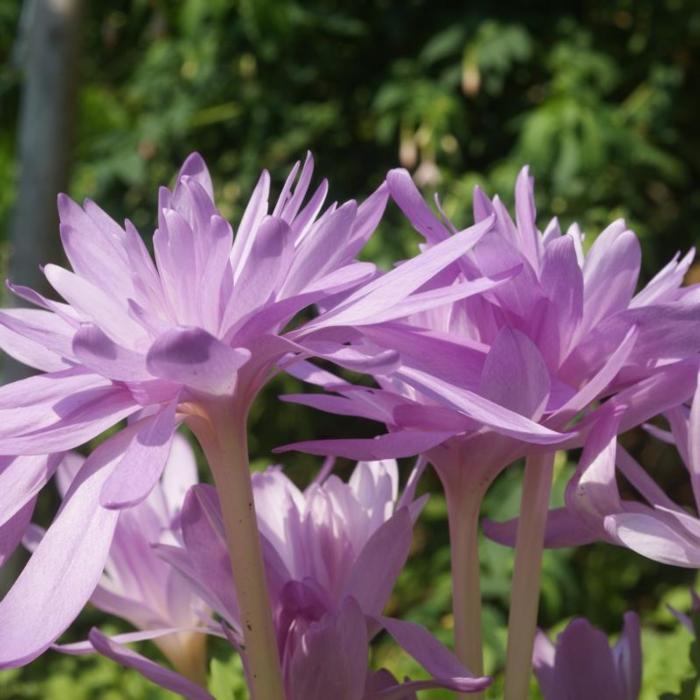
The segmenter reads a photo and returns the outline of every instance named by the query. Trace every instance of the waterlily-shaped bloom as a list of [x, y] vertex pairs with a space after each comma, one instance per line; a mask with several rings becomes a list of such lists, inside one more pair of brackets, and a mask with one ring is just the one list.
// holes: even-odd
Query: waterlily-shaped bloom
[[[473, 207], [477, 223], [494, 217], [496, 223], [475, 245], [421, 290], [425, 295], [432, 286], [460, 285], [476, 279], [500, 280], [499, 284], [471, 296], [379, 324], [362, 326], [356, 330], [377, 346], [398, 350], [402, 361], [395, 367], [379, 367], [373, 372], [381, 389], [358, 387], [299, 364], [296, 374], [335, 392], [337, 396], [307, 395], [288, 398], [328, 411], [367, 417], [386, 424], [391, 432], [371, 440], [339, 440], [296, 444], [305, 451], [364, 459], [411, 455], [432, 448], [429, 456], [445, 480], [462, 479], [468, 470], [479, 485], [488, 484], [502, 467], [527, 453], [528, 446], [571, 445], [582, 440], [571, 436], [572, 420], [602, 398], [610, 398], [623, 410], [621, 429], [631, 427], [691, 396], [700, 348], [700, 286], [680, 287], [695, 253], [675, 259], [635, 296], [641, 260], [639, 241], [620, 219], [609, 226], [584, 254], [582, 233], [575, 224], [563, 235], [555, 218], [542, 233], [537, 229], [532, 178], [524, 167], [515, 187], [516, 218], [514, 222], [497, 196], [491, 201], [477, 188]], [[455, 236], [455, 228], [445, 217], [438, 219], [426, 205], [407, 172], [395, 169], [386, 177], [390, 194], [424, 239], [427, 251]], [[591, 417], [575, 428], [584, 437], [595, 420]]]
[[606, 635], [583, 618], [574, 619], [558, 637], [555, 645], [539, 630], [535, 642], [533, 660], [534, 670], [545, 700], [588, 700], [595, 698], [602, 700], [637, 700], [640, 692], [642, 672], [642, 662], [639, 619], [635, 613], [629, 612], [625, 614], [623, 631], [617, 643], [611, 649]]
[[[489, 678], [474, 678], [458, 661], [420, 626], [382, 616], [382, 611], [407, 557], [412, 539], [412, 524], [425, 499], [413, 500], [417, 472], [399, 500], [397, 467], [393, 460], [358, 464], [348, 484], [333, 475], [320, 478], [302, 493], [277, 467], [253, 475], [255, 499], [286, 692], [288, 700], [319, 700], [333, 696], [349, 700], [404, 697], [412, 691], [432, 687], [445, 687], [466, 692], [481, 690], [489, 684]], [[224, 538], [224, 528], [215, 490], [205, 484], [191, 488], [182, 513], [184, 548], [160, 547], [161, 555], [182, 572], [210, 607], [219, 613], [234, 645], [241, 651], [242, 632]], [[388, 683], [386, 671], [376, 675], [367, 666], [369, 642], [380, 628], [384, 628], [435, 677], [431, 680], [404, 684]]]
[[[654, 434], [669, 442], [675, 442], [680, 456], [688, 471], [695, 500], [696, 514], [692, 514], [668, 497], [643, 468], [616, 440], [620, 416], [611, 410], [606, 410], [590, 434], [577, 470], [567, 486], [564, 507], [549, 512], [545, 536], [545, 546], [554, 548], [584, 545], [596, 541], [603, 541], [628, 548], [648, 558], [662, 563], [689, 568], [700, 568], [700, 480], [700, 388], [697, 388], [690, 408], [682, 404], [666, 413], [672, 432], [668, 433], [651, 426], [647, 428]], [[488, 536], [502, 543], [512, 545], [515, 540], [516, 521], [503, 523], [487, 523], [486, 529]], [[618, 469], [641, 496], [644, 501], [622, 499], [616, 479]]]

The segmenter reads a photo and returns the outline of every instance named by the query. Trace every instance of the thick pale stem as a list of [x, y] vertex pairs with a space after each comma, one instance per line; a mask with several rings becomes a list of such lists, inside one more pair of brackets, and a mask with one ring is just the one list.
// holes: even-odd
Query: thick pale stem
[[[456, 493], [450, 488], [447, 493], [451, 556], [453, 600], [454, 638], [455, 652], [460, 661], [474, 674], [478, 676], [483, 674], [481, 615], [480, 566], [478, 550], [478, 523], [481, 498], [481, 492], [463, 490]], [[465, 699], [480, 700], [484, 695], [471, 693], [456, 696]]]
[[531, 672], [533, 647], [536, 628], [539, 601], [541, 566], [544, 534], [552, 480], [554, 452], [529, 457], [526, 463], [519, 521], [517, 533], [514, 572], [509, 620], [505, 686], [504, 700], [527, 700]]
[[246, 416], [231, 410], [229, 406], [208, 407], [209, 429], [205, 429], [193, 422], [192, 427], [203, 447], [213, 474], [221, 506], [244, 639], [248, 682], [251, 697], [257, 700], [284, 700], [284, 692], [275, 632], [265, 575], [248, 461], [246, 422]]

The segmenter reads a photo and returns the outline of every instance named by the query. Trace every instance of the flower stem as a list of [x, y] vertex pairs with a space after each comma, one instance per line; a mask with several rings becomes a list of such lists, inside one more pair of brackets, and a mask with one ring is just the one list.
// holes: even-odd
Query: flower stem
[[539, 600], [541, 567], [544, 536], [553, 472], [554, 451], [530, 456], [526, 463], [519, 521], [516, 539], [515, 560], [508, 631], [508, 641], [504, 700], [526, 700], [528, 695]]
[[284, 691], [275, 631], [264, 568], [248, 461], [246, 413], [231, 408], [231, 403], [223, 403], [206, 406], [208, 421], [197, 419], [188, 422], [203, 448], [212, 471], [221, 506], [245, 646], [247, 678], [251, 697], [257, 700], [284, 700]]
[[[478, 550], [478, 527], [481, 493], [470, 490], [460, 490], [448, 489], [447, 494], [451, 557], [453, 597], [454, 643], [456, 656], [475, 676], [483, 676], [483, 667], [481, 615], [480, 566]], [[480, 700], [484, 695], [471, 693], [457, 696], [466, 699]]]

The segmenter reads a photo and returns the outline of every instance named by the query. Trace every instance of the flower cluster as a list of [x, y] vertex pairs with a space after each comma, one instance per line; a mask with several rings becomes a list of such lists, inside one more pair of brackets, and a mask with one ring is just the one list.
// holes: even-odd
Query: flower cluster
[[[0, 566], [22, 541], [33, 555], [0, 605], [0, 668], [27, 664], [49, 648], [72, 654], [98, 652], [189, 698], [206, 698], [206, 636], [221, 636], [239, 653], [255, 700], [369, 700], [413, 698], [418, 690], [435, 687], [479, 695], [489, 684], [481, 659], [478, 529], [481, 498], [500, 472], [522, 458], [526, 461], [520, 517], [484, 526], [489, 537], [516, 548], [506, 670], [506, 700], [526, 698], [532, 665], [546, 697], [638, 697], [641, 669], [638, 617], [629, 613], [621, 640], [612, 652], [604, 635], [582, 620], [573, 621], [554, 647], [536, 625], [542, 547], [610, 542], [666, 564], [697, 568], [700, 563], [700, 521], [669, 498], [617, 439], [639, 425], [678, 448], [700, 508], [700, 285], [682, 286], [694, 253], [675, 258], [640, 291], [641, 245], [622, 220], [611, 223], [588, 247], [575, 223], [564, 233], [556, 219], [538, 230], [532, 178], [525, 167], [516, 180], [514, 219], [499, 198], [474, 192], [474, 225], [461, 229], [425, 203], [406, 170], [394, 170], [365, 202], [324, 205], [329, 187], [325, 180], [309, 195], [314, 160], [295, 165], [273, 207], [269, 206], [270, 176], [263, 172], [235, 232], [215, 207], [211, 177], [196, 153], [184, 163], [173, 189], [160, 189], [153, 258], [131, 222], [121, 226], [93, 203], [59, 197], [62, 242], [72, 271], [50, 264], [43, 271], [62, 302], [10, 283], [10, 290], [36, 307], [0, 310], [0, 347], [40, 373], [0, 389]], [[363, 417], [381, 425], [375, 439], [344, 438], [287, 445], [329, 458], [303, 492], [277, 466], [252, 475], [248, 466], [246, 422], [249, 408], [264, 384], [279, 370], [303, 380], [313, 391], [282, 398], [331, 413]], [[413, 528], [426, 497], [415, 494], [425, 466], [433, 465], [443, 485], [448, 505], [453, 570], [454, 654], [418, 625], [382, 614], [409, 553]], [[392, 199], [425, 241], [417, 255], [385, 273], [357, 257]], [[367, 663], [371, 641], [383, 630], [422, 665], [430, 678], [401, 681]], [[56, 643], [88, 602], [128, 622], [137, 630], [111, 638], [94, 628], [85, 643]], [[562, 508], [547, 512], [555, 452], [583, 447]], [[30, 523], [38, 494], [54, 478], [63, 503], [45, 532]], [[198, 483], [196, 460], [179, 427], [188, 427], [202, 448], [214, 484]], [[170, 664], [167, 669], [126, 645], [152, 638]], [[333, 456], [360, 460], [347, 484], [333, 474]], [[400, 495], [396, 458], [419, 458]], [[617, 487], [618, 469], [644, 500], [625, 500]], [[72, 451], [117, 426], [85, 459]], [[344, 369], [370, 376], [375, 385], [353, 383]], [[589, 665], [582, 686], [576, 661], [583, 653]], [[671, 429], [648, 422], [662, 415]]]

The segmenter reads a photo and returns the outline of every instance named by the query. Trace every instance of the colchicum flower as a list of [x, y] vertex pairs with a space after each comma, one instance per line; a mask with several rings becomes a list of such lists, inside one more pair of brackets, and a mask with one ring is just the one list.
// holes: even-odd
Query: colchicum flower
[[625, 613], [623, 631], [617, 644], [611, 649], [606, 635], [582, 618], [574, 619], [558, 637], [555, 646], [541, 630], [537, 632], [533, 660], [534, 670], [545, 700], [591, 700], [638, 700], [641, 685], [642, 665], [639, 619], [635, 613]]
[[[412, 525], [426, 499], [413, 500], [418, 473], [414, 473], [402, 496], [398, 498], [398, 471], [394, 460], [358, 464], [347, 484], [325, 470], [303, 493], [275, 466], [253, 476], [254, 492], [287, 700], [325, 700], [332, 697], [349, 700], [410, 697], [414, 691], [438, 686], [464, 692], [479, 691], [491, 683], [489, 678], [474, 678], [447, 649], [420, 626], [381, 615], [408, 555], [412, 537]], [[200, 484], [189, 491], [182, 514], [184, 548], [160, 547], [161, 554], [186, 576], [208, 605], [219, 613], [231, 641], [246, 661], [241, 623], [224, 538], [223, 522], [215, 489]], [[400, 684], [386, 671], [372, 672], [367, 665], [369, 641], [382, 627], [435, 678]]]
[[[230, 225], [219, 215], [213, 202], [211, 180], [202, 159], [196, 153], [185, 162], [173, 191], [160, 190], [157, 230], [153, 238], [155, 265], [131, 223], [122, 228], [89, 200], [82, 208], [65, 196], [59, 197], [62, 242], [73, 272], [51, 264], [44, 268], [47, 279], [66, 302], [52, 301], [29, 289], [11, 285], [12, 291], [41, 308], [6, 310], [0, 313], [0, 341], [10, 354], [45, 373], [0, 388], [0, 454], [21, 456], [5, 461], [0, 476], [11, 488], [3, 492], [12, 506], [0, 515], [3, 540], [16, 540], [36, 494], [55, 470], [54, 462], [38, 455], [63, 452], [82, 444], [129, 416], [132, 423], [100, 446], [86, 461], [67, 494], [64, 506], [10, 592], [0, 604], [0, 668], [27, 663], [49, 646], [78, 613], [99, 582], [120, 511], [144, 500], [159, 481], [178, 423], [195, 415], [200, 421], [225, 423], [227, 432], [244, 432], [248, 406], [281, 357], [295, 348], [278, 331], [301, 309], [373, 276], [374, 266], [353, 259], [375, 227], [387, 199], [382, 187], [359, 208], [352, 201], [319, 215], [328, 188], [325, 180], [303, 207], [314, 166], [309, 156], [302, 170], [294, 167], [272, 212], [268, 214], [269, 174], [263, 172], [234, 237]], [[53, 605], [59, 595], [64, 605]]]
[[[458, 287], [486, 277], [495, 284], [477, 294], [386, 321], [355, 328], [369, 343], [399, 352], [399, 363], [370, 369], [380, 388], [353, 385], [303, 364], [289, 370], [333, 393], [292, 396], [290, 400], [331, 412], [362, 416], [386, 425], [389, 432], [369, 440], [342, 439], [299, 443], [287, 447], [318, 454], [369, 460], [423, 453], [436, 468], [446, 490], [451, 532], [456, 642], [461, 658], [477, 671], [481, 652], [469, 643], [473, 621], [479, 617], [480, 604], [476, 577], [476, 536], [480, 499], [499, 471], [519, 458], [527, 458], [523, 505], [522, 555], [528, 566], [516, 562], [513, 611], [536, 603], [535, 560], [541, 556], [541, 529], [550, 487], [554, 450], [580, 446], [597, 421], [600, 401], [612, 407], [618, 417], [617, 431], [623, 432], [688, 399], [695, 387], [700, 347], [700, 285], [681, 287], [694, 253], [672, 260], [645, 288], [635, 294], [641, 263], [640, 242], [620, 219], [606, 228], [584, 254], [582, 233], [574, 224], [564, 234], [554, 218], [542, 233], [537, 227], [532, 180], [524, 167], [515, 183], [515, 222], [497, 196], [491, 201], [477, 188], [474, 198], [475, 221], [496, 223], [464, 254], [416, 293], [430, 294], [433, 285]], [[393, 170], [387, 177], [389, 193], [425, 241], [426, 253], [459, 235], [444, 215], [439, 220], [426, 205], [406, 170]], [[523, 672], [519, 677], [520, 689], [508, 697], [519, 697], [527, 680]], [[516, 616], [510, 619], [517, 629], [526, 629]]]

